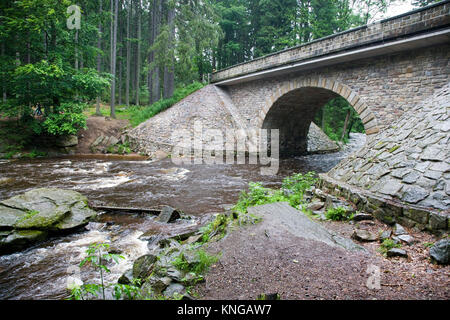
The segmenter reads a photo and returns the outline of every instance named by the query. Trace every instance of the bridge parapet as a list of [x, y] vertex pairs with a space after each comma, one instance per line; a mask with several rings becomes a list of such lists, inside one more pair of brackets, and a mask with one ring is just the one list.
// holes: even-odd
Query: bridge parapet
[[405, 14], [383, 20], [323, 38], [298, 46], [268, 55], [218, 71], [212, 75], [212, 82], [214, 83], [254, 73], [319, 57], [323, 57], [340, 52], [378, 45], [379, 44], [446, 28], [450, 27], [450, 1], [446, 0], [427, 7], [415, 10]]

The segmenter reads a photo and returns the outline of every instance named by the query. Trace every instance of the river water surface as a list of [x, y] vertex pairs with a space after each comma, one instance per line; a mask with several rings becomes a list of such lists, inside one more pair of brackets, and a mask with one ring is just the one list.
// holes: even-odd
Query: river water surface
[[100, 157], [75, 157], [10, 161], [0, 160], [0, 179], [10, 179], [8, 183], [0, 185], [0, 200], [40, 187], [55, 187], [75, 190], [85, 195], [92, 203], [124, 207], [155, 207], [161, 205], [167, 205], [178, 208], [194, 218], [166, 225], [154, 221], [154, 217], [150, 216], [123, 214], [101, 214], [97, 222], [90, 222], [84, 231], [61, 237], [50, 239], [45, 242], [21, 252], [0, 257], [0, 299], [63, 299], [68, 297], [67, 284], [72, 276], [81, 277], [82, 281], [90, 282], [98, 278], [90, 269], [82, 270], [79, 275], [76, 267], [85, 256], [85, 251], [91, 243], [109, 243], [112, 249], [122, 254], [126, 258], [116, 265], [111, 266], [111, 273], [107, 275], [106, 282], [110, 283], [116, 281], [132, 264], [135, 259], [148, 252], [148, 242], [141, 237], [149, 234], [158, 235], [175, 234], [202, 224], [215, 212], [223, 211], [223, 206], [237, 202], [241, 190], [245, 190], [251, 181], [259, 181], [269, 187], [279, 187], [284, 177], [294, 173], [305, 173], [309, 171], [327, 172], [351, 152], [361, 147], [366, 139], [363, 135], [353, 135], [349, 148], [338, 153], [319, 155], [312, 155], [280, 161], [280, 168], [277, 175], [271, 176], [260, 175], [260, 167], [256, 165], [174, 165], [170, 159], [158, 161], [144, 161], [112, 160]]

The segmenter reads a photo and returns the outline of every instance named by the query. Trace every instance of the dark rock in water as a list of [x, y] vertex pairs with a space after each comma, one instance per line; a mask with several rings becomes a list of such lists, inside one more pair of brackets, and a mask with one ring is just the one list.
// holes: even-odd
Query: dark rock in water
[[50, 232], [54, 232], [71, 231], [85, 225], [98, 214], [95, 211], [89, 208], [87, 198], [79, 193], [74, 191], [51, 188], [39, 188], [0, 202], [0, 229], [11, 230], [13, 234], [4, 235], [0, 235], [0, 252], [20, 250], [36, 242], [44, 240]]
[[370, 242], [378, 240], [378, 236], [366, 230], [356, 229], [351, 237], [359, 241], [364, 242]]
[[149, 254], [140, 257], [134, 262], [132, 272], [132, 276], [135, 278], [142, 279], [146, 279], [152, 272], [154, 265], [157, 261], [157, 257], [154, 255]]
[[372, 220], [375, 218], [372, 215], [363, 213], [357, 213], [359, 214], [355, 214], [353, 218], [354, 221], [361, 221], [368, 220]]
[[448, 239], [442, 239], [434, 244], [430, 249], [430, 256], [437, 262], [441, 264], [447, 265], [449, 264], [450, 250], [450, 240]]
[[47, 237], [47, 231], [31, 230], [15, 230], [17, 231], [12, 231], [8, 234], [5, 232], [0, 234], [0, 254], [5, 254], [12, 253], [18, 251], [35, 243], [41, 241], [45, 240]]
[[180, 218], [180, 216], [181, 216], [179, 211], [173, 208], [168, 206], [164, 206], [160, 214], [156, 220], [156, 221], [164, 223], [169, 223], [174, 221]]
[[406, 257], [408, 256], [406, 251], [402, 249], [397, 248], [393, 248], [387, 251], [387, 256], [390, 257]]
[[119, 285], [120, 284], [127, 285], [131, 284], [133, 279], [133, 271], [132, 269], [128, 269], [118, 280]]

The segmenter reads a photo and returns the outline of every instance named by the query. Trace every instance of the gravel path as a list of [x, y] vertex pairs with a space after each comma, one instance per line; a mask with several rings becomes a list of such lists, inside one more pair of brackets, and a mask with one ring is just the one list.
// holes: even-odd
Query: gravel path
[[[376, 251], [377, 243], [363, 244], [367, 251], [351, 251], [322, 242], [297, 236], [287, 230], [285, 221], [278, 221], [274, 219], [264, 219], [259, 224], [237, 228], [220, 241], [210, 244], [207, 250], [211, 253], [223, 252], [220, 261], [211, 268], [203, 283], [198, 285], [195, 290], [203, 300], [217, 299], [232, 300], [255, 299], [262, 293], [279, 293], [282, 299], [362, 299], [366, 300], [377, 299], [450, 299], [450, 267], [433, 265], [427, 260], [427, 251], [421, 247], [423, 242], [408, 248], [409, 259], [397, 258], [386, 259]], [[366, 272], [371, 264], [380, 268], [380, 289], [369, 289], [366, 284], [370, 274]], [[328, 229], [332, 229], [343, 236], [348, 237], [354, 227], [346, 223], [323, 223]], [[367, 223], [368, 228], [373, 230], [390, 227], [376, 222]], [[422, 233], [413, 235], [423, 241], [431, 241], [432, 235]]]

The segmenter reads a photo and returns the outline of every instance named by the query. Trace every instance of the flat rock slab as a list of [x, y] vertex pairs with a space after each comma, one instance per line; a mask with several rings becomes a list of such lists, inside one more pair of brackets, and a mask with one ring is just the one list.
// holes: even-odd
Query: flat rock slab
[[318, 223], [313, 221], [302, 212], [292, 207], [286, 202], [278, 202], [249, 208], [247, 212], [262, 217], [265, 225], [267, 226], [268, 232], [272, 231], [279, 232], [287, 232], [294, 236], [306, 239], [323, 242], [334, 247], [340, 247], [352, 251], [366, 251], [363, 247], [356, 244], [350, 239], [338, 235], [334, 232], [325, 228]]

